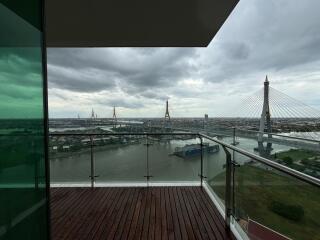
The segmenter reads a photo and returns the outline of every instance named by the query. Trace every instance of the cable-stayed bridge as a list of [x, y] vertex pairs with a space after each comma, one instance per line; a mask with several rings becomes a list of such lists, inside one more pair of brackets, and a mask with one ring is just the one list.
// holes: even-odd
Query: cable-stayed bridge
[[[269, 82], [268, 77], [266, 77], [263, 88], [251, 96], [240, 103], [237, 107], [236, 115], [242, 113], [242, 114], [248, 112], [250, 115], [246, 119], [254, 118], [259, 116], [259, 122], [255, 132], [250, 129], [251, 125], [242, 124], [242, 130], [238, 126], [234, 126], [238, 136], [254, 139], [257, 139], [258, 145], [256, 149], [260, 152], [271, 152], [273, 143], [311, 150], [320, 151], [320, 136], [319, 132], [314, 131], [311, 127], [319, 122], [320, 116], [320, 111], [305, 104], [269, 86]], [[282, 134], [275, 134], [282, 131], [281, 125], [289, 125], [291, 124], [294, 131], [303, 132], [304, 136], [302, 137], [287, 136]]]
[[[272, 144], [279, 144], [297, 148], [301, 148], [320, 152], [320, 132], [316, 130], [320, 128], [320, 111], [301, 102], [269, 86], [269, 82], [268, 77], [266, 77], [263, 88], [242, 101], [241, 101], [231, 110], [232, 114], [226, 113], [212, 124], [208, 124], [204, 122], [203, 126], [194, 127], [182, 127], [175, 124], [170, 124], [170, 131], [201, 131], [212, 136], [235, 136], [244, 138], [255, 139], [257, 143], [256, 151], [269, 153], [272, 149]], [[301, 135], [299, 136], [285, 134], [283, 133], [294, 132]], [[224, 116], [234, 116], [232, 119]], [[164, 127], [167, 132], [169, 127]], [[224, 123], [229, 122], [229, 124]]]

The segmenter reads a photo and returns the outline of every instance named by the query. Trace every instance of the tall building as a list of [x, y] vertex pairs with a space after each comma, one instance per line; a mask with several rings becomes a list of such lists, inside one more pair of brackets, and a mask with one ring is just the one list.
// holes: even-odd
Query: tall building
[[208, 114], [205, 114], [204, 117], [205, 122], [208, 122]]

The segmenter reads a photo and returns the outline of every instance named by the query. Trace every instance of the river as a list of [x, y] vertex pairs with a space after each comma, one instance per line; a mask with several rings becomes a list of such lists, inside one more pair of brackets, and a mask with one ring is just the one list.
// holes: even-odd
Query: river
[[[192, 139], [190, 140], [173, 140], [165, 142], [154, 141], [148, 148], [148, 159], [147, 156], [147, 146], [143, 143], [127, 145], [122, 145], [109, 149], [99, 149], [94, 151], [95, 169], [97, 176], [96, 183], [115, 182], [145, 182], [148, 169], [151, 176], [150, 182], [176, 182], [199, 181], [200, 167], [200, 156], [189, 157], [185, 159], [172, 154], [176, 147], [180, 147], [186, 144], [199, 143], [199, 139]], [[83, 152], [81, 153], [75, 153], [66, 157], [52, 158], [50, 161], [51, 183], [90, 183], [90, 152]], [[204, 173], [209, 179], [224, 171], [225, 159], [225, 153], [220, 145], [220, 152], [211, 154], [205, 154], [204, 159]], [[257, 147], [257, 142], [250, 139], [239, 138], [237, 147], [253, 152], [255, 147]], [[273, 148], [272, 153], [290, 149], [290, 147], [273, 144]], [[238, 154], [236, 159], [240, 164], [248, 160], [248, 159]], [[228, 143], [232, 142], [232, 138], [221, 139]], [[211, 144], [215, 143], [207, 141]]]

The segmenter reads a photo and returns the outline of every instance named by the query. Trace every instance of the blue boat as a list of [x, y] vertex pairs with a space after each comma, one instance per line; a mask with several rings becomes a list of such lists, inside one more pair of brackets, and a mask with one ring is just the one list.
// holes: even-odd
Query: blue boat
[[[183, 147], [176, 147], [174, 152], [173, 154], [180, 157], [189, 157], [196, 156], [201, 154], [201, 148], [200, 144], [188, 144]], [[208, 154], [217, 153], [219, 150], [219, 145], [209, 145], [208, 143], [204, 143], [203, 146], [203, 153], [210, 153]]]

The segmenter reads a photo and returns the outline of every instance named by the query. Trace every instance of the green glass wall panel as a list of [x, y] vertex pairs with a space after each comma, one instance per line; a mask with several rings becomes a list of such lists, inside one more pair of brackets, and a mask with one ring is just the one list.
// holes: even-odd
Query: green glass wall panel
[[41, 23], [41, 5], [39, 0], [22, 1], [12, 0], [0, 0], [0, 27], [1, 31], [0, 44], [0, 239], [47, 239], [48, 234], [47, 217], [47, 200], [45, 154], [45, 139], [43, 91], [42, 33], [40, 29]]

